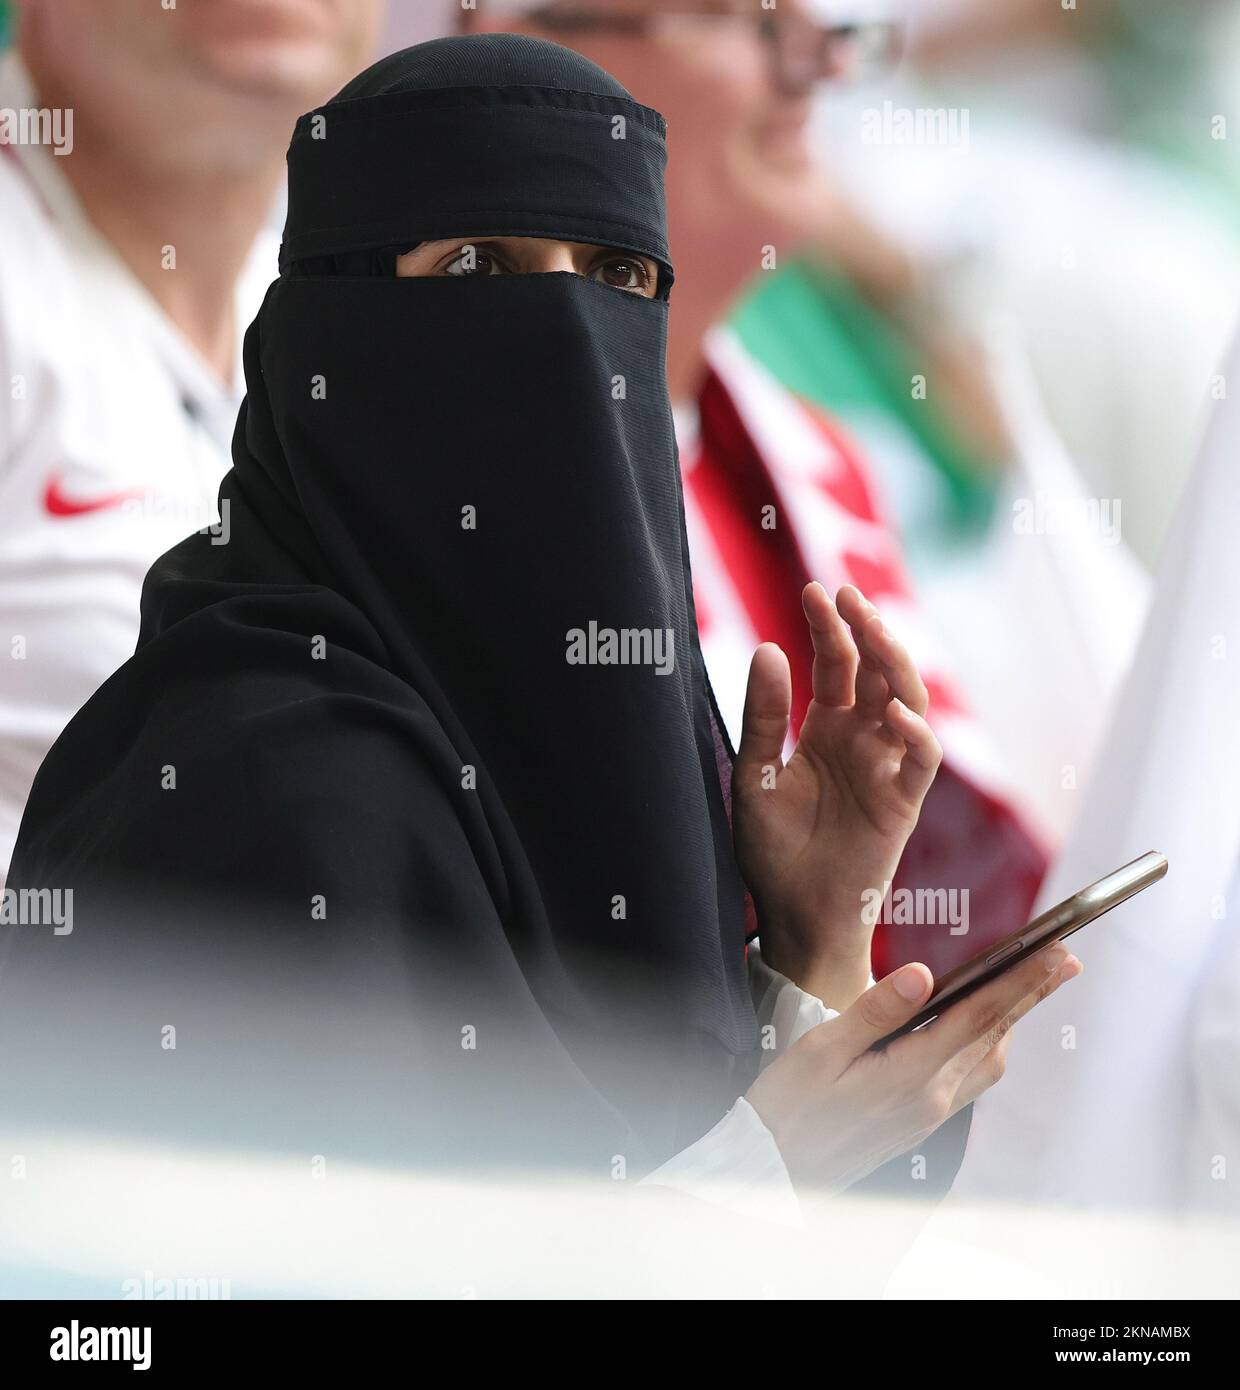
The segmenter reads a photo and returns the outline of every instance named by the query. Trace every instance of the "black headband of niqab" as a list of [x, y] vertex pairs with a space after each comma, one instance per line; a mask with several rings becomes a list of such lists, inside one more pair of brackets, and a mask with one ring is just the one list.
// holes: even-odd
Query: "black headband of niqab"
[[609, 246], [650, 257], [662, 265], [660, 298], [672, 281], [663, 180], [666, 157], [664, 118], [636, 101], [609, 74], [568, 48], [507, 33], [434, 40], [386, 57], [348, 84], [331, 102], [299, 118], [288, 153], [289, 201], [280, 261], [282, 271], [312, 258], [368, 251], [463, 235], [544, 237]]

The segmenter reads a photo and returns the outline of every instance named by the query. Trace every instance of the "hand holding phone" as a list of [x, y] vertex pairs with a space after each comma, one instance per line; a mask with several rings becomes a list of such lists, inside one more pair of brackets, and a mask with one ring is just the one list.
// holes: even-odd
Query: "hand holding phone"
[[924, 964], [905, 964], [862, 994], [847, 1010], [810, 1030], [761, 1073], [745, 1095], [775, 1139], [795, 1187], [802, 1192], [832, 1193], [850, 1186], [899, 1153], [905, 1153], [1002, 1079], [1006, 1039], [1013, 1025], [1080, 972], [1080, 964], [1064, 947], [1053, 945], [991, 979], [971, 998], [949, 1008], [934, 1025], [902, 1038], [880, 1053], [872, 1045], [899, 1030], [929, 1000], [934, 984]]
[[903, 1153], [995, 1084], [1003, 1074], [1003, 1045], [1010, 1028], [1080, 970], [1080, 962], [1055, 943], [1164, 875], [1167, 861], [1151, 853], [1095, 883], [942, 979], [936, 991], [926, 966], [908, 963], [885, 977], [842, 1013], [810, 1030], [759, 1075], [745, 1096], [775, 1139], [796, 1189], [820, 1193], [842, 1191], [897, 1154]]

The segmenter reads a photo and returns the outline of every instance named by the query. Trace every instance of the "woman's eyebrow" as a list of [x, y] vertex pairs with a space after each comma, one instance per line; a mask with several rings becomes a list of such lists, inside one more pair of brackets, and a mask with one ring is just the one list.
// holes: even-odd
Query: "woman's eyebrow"
[[500, 247], [502, 243], [500, 239], [493, 237], [477, 237], [466, 235], [461, 235], [443, 238], [439, 238], [429, 242], [423, 243], [423, 247], [434, 248], [434, 253], [438, 253], [469, 246], [489, 246]]
[[433, 245], [434, 249], [429, 252], [430, 257], [437, 262], [446, 257], [457, 254], [469, 247], [484, 253], [505, 257], [511, 257], [514, 251], [499, 240], [492, 238], [476, 238], [468, 236], [438, 239]]

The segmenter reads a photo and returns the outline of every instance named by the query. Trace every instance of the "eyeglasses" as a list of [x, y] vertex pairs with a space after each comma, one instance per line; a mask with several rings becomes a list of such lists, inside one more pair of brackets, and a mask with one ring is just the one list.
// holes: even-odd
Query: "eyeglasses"
[[550, 3], [525, 10], [527, 19], [552, 32], [607, 32], [645, 37], [689, 26], [745, 26], [751, 28], [757, 39], [769, 45], [775, 79], [784, 90], [804, 91], [821, 81], [854, 82], [868, 79], [890, 70], [898, 61], [901, 49], [901, 26], [885, 21], [829, 25], [790, 7], [783, 10], [667, 11], [589, 9]]

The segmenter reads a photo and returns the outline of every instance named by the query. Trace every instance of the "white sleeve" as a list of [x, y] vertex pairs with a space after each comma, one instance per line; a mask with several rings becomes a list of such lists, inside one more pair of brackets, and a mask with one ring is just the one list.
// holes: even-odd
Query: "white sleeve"
[[[838, 1011], [827, 1006], [815, 996], [805, 991], [763, 961], [758, 941], [750, 943], [748, 954], [749, 984], [757, 1015], [763, 1053], [761, 1067], [765, 1068], [815, 1026], [838, 1016]], [[875, 982], [871, 974], [866, 988], [872, 988]]]
[[739, 1214], [797, 1228], [804, 1226], [799, 1202], [775, 1140], [753, 1107], [742, 1096], [710, 1132], [642, 1179], [640, 1184], [668, 1188]]
[[[744, 1215], [796, 1227], [803, 1225], [799, 1202], [775, 1140], [753, 1107], [742, 1096], [711, 1131], [642, 1180], [644, 1184], [670, 1188]], [[809, 1030], [839, 1014], [764, 963], [756, 941], [750, 945], [747, 959], [750, 991], [756, 1011], [763, 1050], [761, 1068], [768, 1065]]]
[[808, 993], [762, 961], [759, 942], [750, 943], [747, 960], [750, 989], [756, 1011], [762, 1050], [761, 1069], [767, 1067], [814, 1026], [838, 1016], [838, 1011], [828, 1007], [814, 995]]

